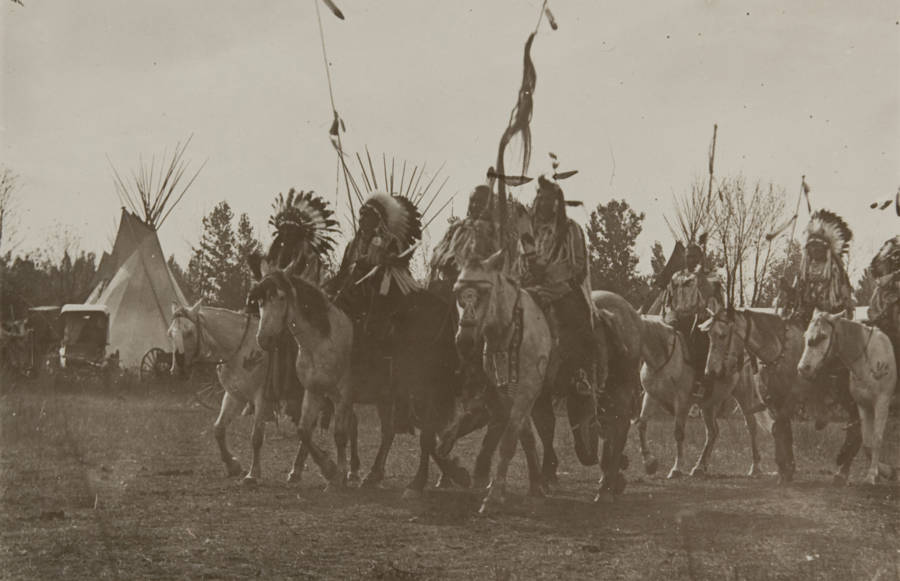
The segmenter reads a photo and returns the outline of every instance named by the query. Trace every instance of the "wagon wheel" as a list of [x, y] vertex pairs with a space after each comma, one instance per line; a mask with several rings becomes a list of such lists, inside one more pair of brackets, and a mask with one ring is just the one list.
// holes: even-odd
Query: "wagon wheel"
[[197, 366], [192, 371], [190, 380], [192, 385], [195, 386], [193, 390], [193, 400], [202, 406], [213, 411], [217, 411], [220, 407], [224, 391], [218, 380], [218, 378], [214, 371], [210, 374], [210, 370], [202, 366]]
[[155, 381], [168, 376], [171, 363], [169, 354], [160, 348], [154, 347], [147, 352], [142, 358], [139, 371], [139, 377], [142, 382], [149, 381]]
[[202, 406], [208, 409], [215, 411], [219, 410], [225, 390], [219, 385], [218, 381], [213, 381], [202, 384], [198, 389], [194, 391], [194, 400]]

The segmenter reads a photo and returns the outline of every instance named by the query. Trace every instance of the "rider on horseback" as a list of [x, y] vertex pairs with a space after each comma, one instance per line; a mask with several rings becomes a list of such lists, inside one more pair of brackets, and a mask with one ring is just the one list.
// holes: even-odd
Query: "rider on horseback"
[[886, 241], [870, 265], [870, 272], [876, 282], [876, 287], [870, 301], [867, 315], [869, 323], [878, 327], [891, 338], [898, 365], [900, 365], [900, 235]]
[[786, 319], [795, 319], [801, 327], [806, 327], [816, 309], [834, 314], [842, 313], [848, 318], [853, 319], [852, 288], [843, 261], [843, 256], [847, 253], [852, 236], [852, 232], [842, 218], [827, 210], [822, 209], [814, 212], [807, 227], [806, 239], [799, 273], [787, 297], [781, 297], [779, 304], [780, 315]]
[[684, 268], [674, 273], [667, 286], [662, 309], [663, 321], [680, 332], [688, 347], [692, 366], [698, 379], [696, 396], [704, 400], [711, 394], [712, 381], [704, 373], [709, 342], [708, 335], [700, 330], [699, 325], [725, 305], [722, 283], [715, 274], [707, 273], [704, 267], [704, 252], [699, 244], [691, 242], [687, 247], [684, 257]]
[[[368, 374], [389, 352], [388, 343], [392, 317], [404, 306], [404, 297], [421, 288], [412, 276], [409, 265], [416, 245], [421, 238], [420, 216], [414, 204], [406, 198], [385, 193], [373, 193], [360, 208], [358, 228], [346, 250], [338, 273], [326, 288], [336, 304], [353, 318], [355, 335], [353, 359], [361, 374]], [[406, 432], [412, 429], [409, 416], [409, 402], [400, 397], [396, 403], [397, 431]]]
[[570, 385], [575, 395], [582, 397], [595, 395], [595, 359], [592, 320], [593, 315], [590, 295], [589, 258], [583, 231], [577, 223], [566, 216], [564, 194], [558, 183], [541, 176], [538, 180], [538, 189], [532, 209], [533, 240], [523, 237], [522, 246], [525, 251], [525, 273], [522, 284], [535, 298], [547, 314], [550, 325], [558, 339], [558, 352], [560, 356], [560, 385]]

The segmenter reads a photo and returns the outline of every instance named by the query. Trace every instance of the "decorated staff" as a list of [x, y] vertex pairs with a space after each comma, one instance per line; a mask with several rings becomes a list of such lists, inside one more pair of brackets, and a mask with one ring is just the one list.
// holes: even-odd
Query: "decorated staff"
[[869, 271], [876, 283], [876, 287], [871, 298], [867, 314], [869, 322], [877, 326], [891, 338], [898, 365], [900, 367], [900, 234], [886, 241], [870, 264]]

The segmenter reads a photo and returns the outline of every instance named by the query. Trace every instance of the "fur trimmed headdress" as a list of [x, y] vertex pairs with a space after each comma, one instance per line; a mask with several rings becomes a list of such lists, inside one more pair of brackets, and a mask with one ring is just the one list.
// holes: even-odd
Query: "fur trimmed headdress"
[[852, 232], [842, 218], [829, 210], [821, 209], [813, 213], [806, 230], [806, 246], [815, 241], [827, 245], [832, 254], [836, 257], [841, 257], [847, 253], [853, 236]]
[[402, 246], [408, 247], [420, 240], [422, 236], [421, 216], [415, 204], [406, 197], [377, 192], [370, 195], [362, 205], [360, 212], [366, 209], [371, 210], [377, 213], [388, 232], [400, 242]]
[[327, 201], [312, 192], [297, 191], [291, 187], [286, 197], [280, 192], [273, 206], [274, 212], [268, 222], [278, 231], [276, 235], [284, 233], [288, 228], [300, 233], [299, 239], [304, 242], [317, 254], [325, 254], [332, 250], [334, 243], [333, 235], [338, 231], [338, 222], [332, 218], [333, 213]]

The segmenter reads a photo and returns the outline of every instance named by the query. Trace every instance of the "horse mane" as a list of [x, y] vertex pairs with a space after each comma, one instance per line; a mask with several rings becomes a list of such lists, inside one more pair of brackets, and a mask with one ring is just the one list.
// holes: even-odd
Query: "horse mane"
[[654, 358], [658, 357], [662, 359], [668, 357], [671, 346], [671, 333], [675, 332], [672, 327], [664, 323], [658, 317], [652, 316], [641, 316], [641, 338], [642, 348], [649, 352]]
[[783, 334], [785, 329], [786, 323], [782, 318], [775, 314], [744, 309], [733, 310], [729, 319], [733, 321], [735, 315], [741, 315], [748, 319], [752, 319], [752, 325], [761, 336], [763, 344], [770, 344], [774, 342], [782, 343], [783, 339]]
[[282, 271], [276, 270], [271, 272], [251, 288], [248, 298], [249, 301], [256, 301], [269, 296], [279, 290], [290, 296], [303, 318], [317, 331], [323, 335], [330, 335], [329, 307], [330, 303], [323, 291], [313, 284], [298, 276], [291, 277]]

